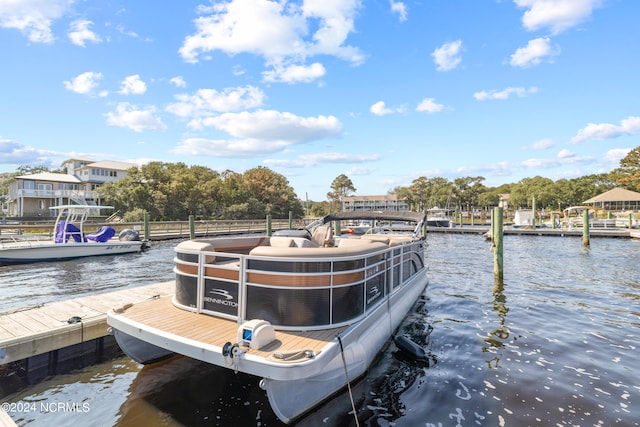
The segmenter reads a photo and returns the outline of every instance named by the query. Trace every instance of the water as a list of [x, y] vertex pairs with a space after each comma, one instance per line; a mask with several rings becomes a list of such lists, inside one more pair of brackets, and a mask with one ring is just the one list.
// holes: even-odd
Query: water
[[[639, 426], [640, 421], [640, 372], [636, 368], [640, 343], [640, 272], [637, 268], [640, 251], [640, 242], [622, 239], [593, 238], [589, 249], [585, 249], [580, 238], [524, 236], [506, 236], [504, 243], [504, 286], [495, 286], [493, 276], [493, 257], [490, 244], [478, 235], [452, 235], [436, 233], [429, 235], [429, 285], [399, 329], [427, 350], [431, 359], [426, 363], [411, 363], [389, 343], [366, 376], [351, 387], [360, 426]], [[255, 379], [181, 357], [144, 368], [124, 357], [65, 375], [59, 375], [0, 400], [15, 404], [11, 416], [21, 426], [228, 426], [282, 426], [272, 412]], [[25, 285], [21, 291], [14, 278], [35, 276], [34, 271], [2, 271], [2, 306], [16, 306], [12, 298], [23, 298], [23, 302], [51, 298], [67, 297], [94, 291], [106, 276], [121, 288], [171, 279], [172, 243], [163, 244], [138, 257], [99, 262], [117, 273], [91, 269], [83, 262], [55, 274], [45, 265], [39, 279], [22, 279]], [[349, 395], [346, 391], [298, 422], [298, 426], [355, 426]], [[4, 293], [8, 286], [12, 297]]]

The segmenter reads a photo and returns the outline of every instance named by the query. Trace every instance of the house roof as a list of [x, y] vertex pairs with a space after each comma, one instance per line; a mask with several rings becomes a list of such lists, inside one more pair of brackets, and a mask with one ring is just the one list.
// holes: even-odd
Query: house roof
[[607, 202], [630, 201], [640, 201], [640, 193], [617, 187], [583, 202], [584, 204], [592, 203]]
[[138, 165], [134, 163], [123, 162], [104, 160], [105, 161], [100, 161], [88, 164], [78, 169], [95, 168], [107, 169], [120, 170], [125, 171], [133, 167], [137, 167]]
[[46, 172], [17, 176], [16, 179], [20, 179], [40, 181], [51, 181], [55, 182], [76, 183], [82, 182], [76, 177], [72, 175], [60, 173]]

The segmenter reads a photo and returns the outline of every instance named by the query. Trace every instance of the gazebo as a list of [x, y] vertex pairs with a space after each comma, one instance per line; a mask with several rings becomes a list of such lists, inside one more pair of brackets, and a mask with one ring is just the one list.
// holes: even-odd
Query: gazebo
[[617, 187], [583, 202], [586, 205], [590, 205], [611, 211], [629, 211], [633, 210], [636, 211], [640, 210], [640, 193]]

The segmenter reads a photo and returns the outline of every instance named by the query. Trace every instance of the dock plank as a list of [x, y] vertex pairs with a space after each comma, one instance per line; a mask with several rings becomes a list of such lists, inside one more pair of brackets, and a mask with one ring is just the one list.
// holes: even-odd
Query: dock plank
[[[68, 300], [55, 302], [23, 310], [0, 314], [0, 365], [20, 360], [107, 335], [106, 313], [113, 308], [129, 302], [135, 303], [147, 300], [156, 295], [171, 295], [174, 289], [174, 282], [170, 281], [105, 293], [86, 296]], [[68, 323], [76, 315], [82, 320], [77, 323]]]

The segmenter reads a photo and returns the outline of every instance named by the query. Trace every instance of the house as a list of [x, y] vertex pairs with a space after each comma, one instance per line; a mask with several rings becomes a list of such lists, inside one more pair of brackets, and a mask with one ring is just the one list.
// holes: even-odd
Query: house
[[591, 205], [610, 211], [640, 211], [640, 193], [617, 187], [603, 193], [583, 202], [586, 205]]
[[347, 212], [351, 211], [376, 210], [385, 210], [408, 211], [409, 207], [405, 201], [398, 198], [396, 194], [385, 194], [387, 195], [359, 196], [344, 196], [342, 199], [343, 211]]
[[62, 165], [68, 173], [59, 173], [47, 172], [18, 176], [9, 182], [7, 200], [7, 216], [18, 217], [48, 217], [52, 215], [50, 207], [67, 204], [78, 204], [101, 205], [99, 197], [95, 191], [98, 187], [107, 182], [112, 182], [125, 177], [129, 169], [138, 165], [132, 163], [109, 161], [101, 161], [97, 162], [86, 158], [67, 159]]

